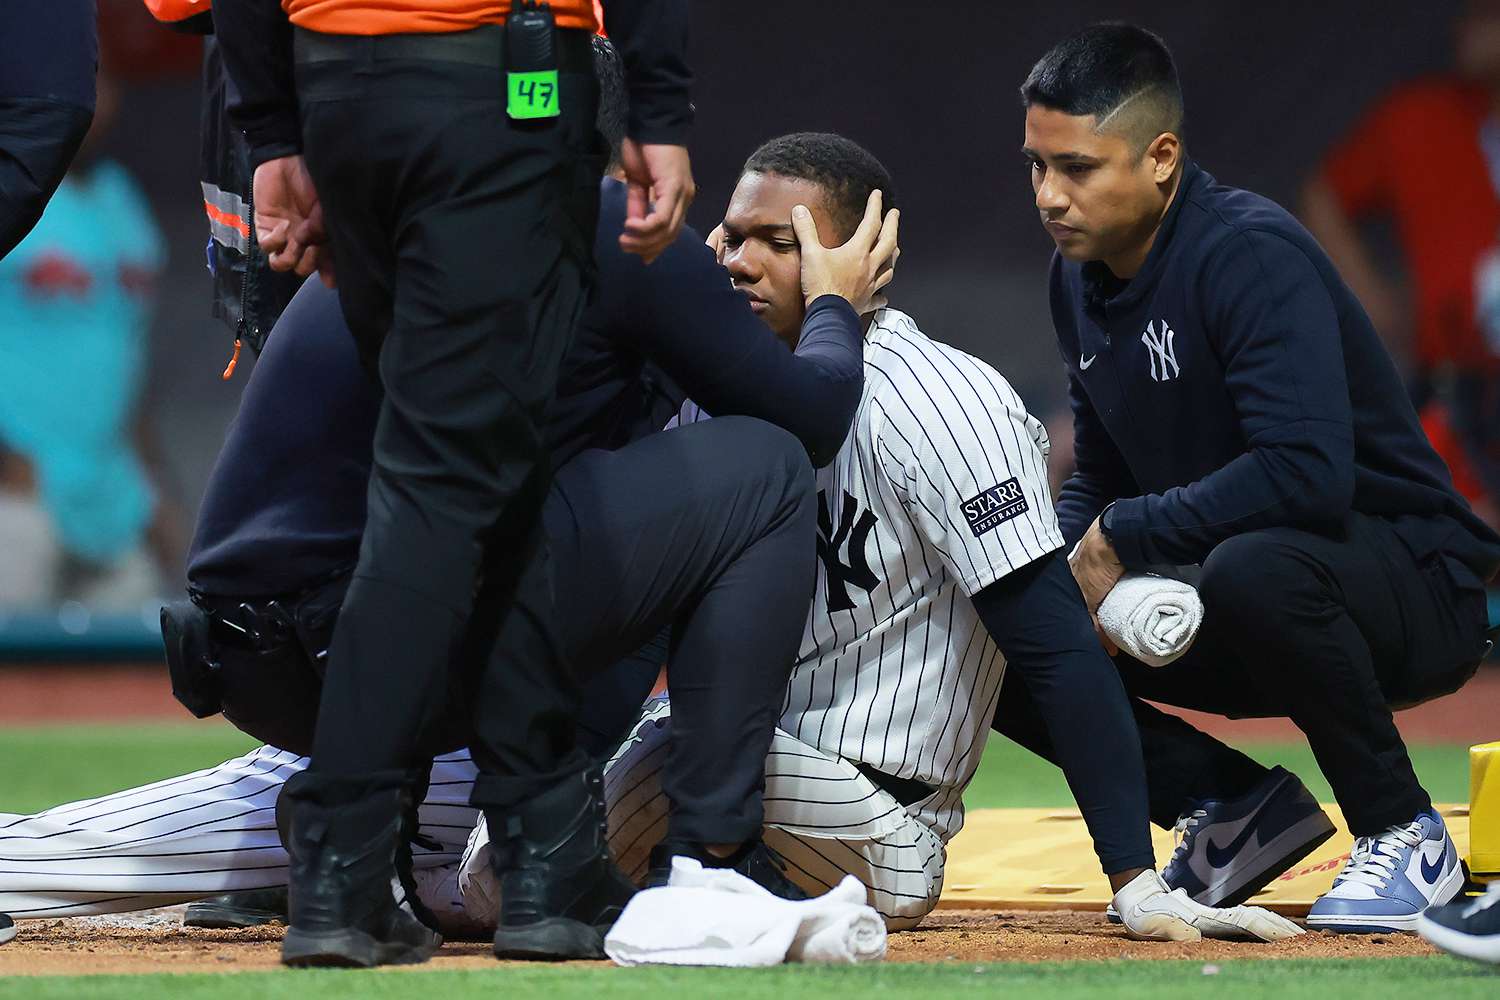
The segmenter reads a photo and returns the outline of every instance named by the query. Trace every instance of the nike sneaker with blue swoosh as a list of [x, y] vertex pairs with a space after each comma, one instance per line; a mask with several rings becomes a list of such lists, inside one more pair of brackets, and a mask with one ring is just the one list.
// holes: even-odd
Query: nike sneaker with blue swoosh
[[1428, 810], [1408, 824], [1393, 826], [1377, 836], [1356, 838], [1349, 860], [1334, 881], [1333, 887], [1313, 904], [1306, 919], [1309, 928], [1345, 932], [1416, 931], [1419, 918], [1428, 907], [1445, 905], [1461, 892], [1465, 879], [1456, 848], [1436, 810]]
[[1476, 899], [1459, 899], [1447, 905], [1430, 907], [1419, 917], [1417, 927], [1419, 935], [1430, 943], [1453, 955], [1492, 964], [1500, 964], [1500, 880], [1490, 884], [1486, 892]]
[[[1245, 902], [1332, 836], [1336, 829], [1313, 796], [1295, 775], [1278, 765], [1253, 789], [1237, 798], [1203, 800], [1179, 819], [1174, 831], [1178, 843], [1161, 876], [1171, 889], [1183, 888], [1192, 900], [1209, 907], [1233, 907]], [[1109, 912], [1110, 922], [1118, 922], [1118, 916]]]
[[1171, 888], [1182, 888], [1198, 903], [1215, 907], [1240, 905], [1331, 837], [1336, 829], [1315, 798], [1295, 775], [1278, 765], [1252, 790], [1234, 799], [1202, 801], [1176, 824], [1178, 843], [1162, 874]]

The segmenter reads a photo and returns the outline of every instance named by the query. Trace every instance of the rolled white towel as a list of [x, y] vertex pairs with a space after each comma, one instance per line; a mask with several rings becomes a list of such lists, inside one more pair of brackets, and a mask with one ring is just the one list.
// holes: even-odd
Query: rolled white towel
[[1099, 622], [1106, 634], [1123, 650], [1138, 660], [1154, 667], [1165, 666], [1186, 653], [1191, 646], [1202, 623], [1204, 611], [1201, 600], [1195, 588], [1180, 581], [1150, 573], [1126, 573], [1115, 585], [1098, 609]]
[[619, 965], [657, 964], [742, 967], [775, 965], [787, 961], [852, 963], [879, 960], [885, 956], [886, 932], [882, 919], [866, 902], [865, 888], [850, 875], [822, 897], [798, 902], [781, 899], [735, 871], [705, 868], [690, 859], [674, 858], [669, 885], [636, 893], [606, 938], [605, 951]]

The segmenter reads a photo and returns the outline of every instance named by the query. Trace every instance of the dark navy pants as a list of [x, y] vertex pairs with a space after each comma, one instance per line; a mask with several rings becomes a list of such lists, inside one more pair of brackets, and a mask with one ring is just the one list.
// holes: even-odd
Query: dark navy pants
[[[504, 592], [481, 596], [447, 706], [423, 749], [431, 755], [471, 743], [470, 719], [482, 726], [496, 703], [508, 701], [508, 719], [569, 706], [575, 713], [581, 750], [592, 756], [609, 755], [633, 723], [663, 664], [669, 662], [673, 705], [673, 741], [663, 787], [674, 804], [670, 836], [706, 843], [736, 843], [759, 835], [765, 761], [816, 582], [814, 478], [804, 449], [792, 434], [750, 417], [725, 417], [648, 436], [616, 451], [586, 451], [559, 469], [543, 506], [544, 530], [553, 552], [560, 637], [571, 672], [546, 691], [534, 690], [535, 678], [483, 661], [490, 649], [505, 648], [481, 622], [499, 623]], [[342, 588], [335, 583], [303, 601], [282, 602], [307, 625], [277, 651], [221, 648], [226, 715], [248, 734], [302, 754], [310, 749], [319, 693], [318, 647], [331, 633]], [[506, 809], [514, 785], [479, 776], [474, 804]], [[206, 603], [228, 615], [240, 602], [232, 597], [209, 597]], [[528, 740], [525, 733], [491, 733], [491, 738]], [[558, 746], [559, 757], [573, 755], [573, 747]], [[669, 631], [667, 648], [653, 641]]]
[[[1323, 534], [1282, 527], [1251, 532], [1221, 542], [1204, 563], [1200, 588], [1206, 620], [1191, 651], [1165, 668], [1151, 668], [1121, 653], [1115, 660], [1133, 702], [1146, 762], [1152, 821], [1168, 827], [1198, 799], [1241, 795], [1264, 777], [1266, 768], [1180, 719], [1141, 700], [1236, 717], [1288, 717], [1303, 731], [1354, 835], [1369, 835], [1410, 820], [1429, 804], [1392, 717], [1392, 710], [1456, 691], [1475, 671], [1485, 647], [1486, 611], [1483, 590], [1458, 586], [1443, 556], [1417, 563], [1386, 520], [1352, 513], [1339, 530]], [[1054, 755], [1022, 685], [1005, 684], [994, 724], [998, 731], [1050, 759]]]

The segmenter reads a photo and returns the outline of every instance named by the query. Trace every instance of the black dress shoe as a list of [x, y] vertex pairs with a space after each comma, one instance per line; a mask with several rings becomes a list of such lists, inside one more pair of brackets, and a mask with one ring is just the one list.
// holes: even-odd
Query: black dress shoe
[[498, 958], [549, 961], [604, 958], [603, 939], [636, 889], [614, 864], [608, 850], [601, 766], [594, 766], [520, 807], [506, 812], [485, 810], [492, 839], [492, 858], [500, 889], [500, 911], [493, 949]]
[[686, 857], [697, 861], [706, 868], [726, 868], [734, 870], [779, 897], [795, 901], [808, 900], [808, 894], [787, 877], [785, 860], [760, 839], [760, 837], [746, 843], [731, 855], [719, 857], [707, 852], [702, 845], [690, 842], [668, 840], [658, 844], [651, 850], [650, 865], [645, 881], [646, 889], [666, 885], [670, 877], [672, 857]]
[[183, 925], [188, 927], [214, 929], [246, 928], [287, 922], [288, 890], [285, 886], [262, 889], [238, 891], [198, 901], [189, 905], [183, 919]]
[[288, 849], [290, 858], [289, 929], [283, 941], [282, 960], [285, 965], [366, 967], [425, 962], [443, 942], [441, 936], [421, 921], [398, 897], [397, 856], [403, 844], [411, 785], [402, 772], [386, 772], [351, 778], [304, 772], [288, 781], [285, 798], [291, 816]]

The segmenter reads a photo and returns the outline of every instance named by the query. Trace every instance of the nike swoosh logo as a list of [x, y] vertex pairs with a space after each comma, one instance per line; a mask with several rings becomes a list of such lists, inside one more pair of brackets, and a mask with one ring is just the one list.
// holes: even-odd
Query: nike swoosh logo
[[1205, 857], [1212, 868], [1223, 868], [1232, 863], [1234, 859], [1245, 845], [1253, 833], [1259, 817], [1257, 813], [1241, 830], [1228, 846], [1221, 848], [1210, 838], [1205, 851]]
[[1421, 860], [1421, 869], [1424, 880], [1430, 884], [1435, 884], [1442, 873], [1443, 867], [1443, 861], [1446, 853], [1445, 849], [1438, 854], [1435, 862], [1430, 865], [1424, 853]]
[[1084, 359], [1082, 355], [1080, 355], [1080, 362], [1079, 364], [1080, 370], [1086, 370], [1093, 364], [1097, 357], [1097, 355]]

